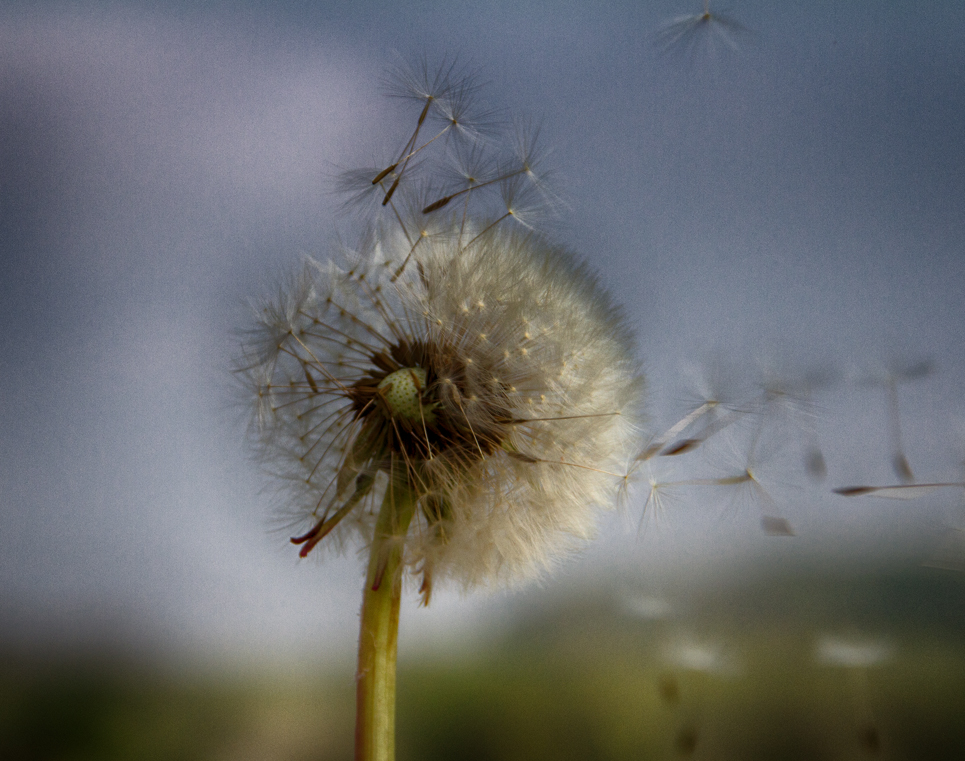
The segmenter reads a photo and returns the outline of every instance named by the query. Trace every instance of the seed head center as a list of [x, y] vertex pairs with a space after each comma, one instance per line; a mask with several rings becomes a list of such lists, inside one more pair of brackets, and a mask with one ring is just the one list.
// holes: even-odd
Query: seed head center
[[422, 394], [427, 382], [427, 373], [424, 368], [416, 367], [408, 367], [390, 373], [378, 383], [378, 389], [386, 405], [393, 416], [410, 420], [418, 420], [426, 415], [427, 411], [422, 407]]

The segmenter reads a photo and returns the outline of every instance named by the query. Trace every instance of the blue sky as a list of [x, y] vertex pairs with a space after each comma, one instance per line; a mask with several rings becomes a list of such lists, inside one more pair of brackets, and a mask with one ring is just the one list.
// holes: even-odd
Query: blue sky
[[[540, 119], [568, 209], [549, 232], [591, 263], [631, 317], [650, 382], [650, 415], [655, 432], [674, 424], [706, 377], [724, 376], [723, 393], [747, 397], [769, 376], [797, 381], [823, 372], [835, 382], [815, 391], [812, 427], [828, 462], [827, 482], [813, 484], [794, 469], [799, 435], [771, 458], [781, 509], [798, 533], [793, 539], [762, 536], [750, 501], [699, 489], [636, 531], [648, 489], [644, 478], [624, 515], [603, 522], [603, 539], [568, 571], [614, 556], [638, 564], [642, 575], [713, 566], [739, 558], [891, 546], [897, 536], [936, 537], [962, 517], [959, 491], [916, 502], [834, 497], [832, 486], [892, 482], [884, 377], [925, 359], [935, 364], [927, 378], [898, 384], [903, 442], [918, 481], [961, 481], [965, 450], [965, 308], [965, 10], [958, 4], [732, 3], [726, 12], [744, 28], [731, 34], [737, 50], [709, 34], [694, 49], [661, 50], [655, 36], [668, 22], [701, 4], [664, 1], [646, 3], [519, 2], [435, 3], [6, 3], [0, 7], [0, 318], [3, 326], [0, 374], [7, 401], [0, 413], [0, 607], [56, 639], [115, 629], [118, 635], [252, 654], [288, 652], [308, 647], [350, 648], [355, 634], [360, 566], [355, 558], [298, 563], [283, 536], [269, 533], [263, 479], [245, 458], [243, 423], [228, 377], [246, 304], [306, 253], [324, 258], [340, 220], [333, 180], [339, 169], [365, 163], [405, 133], [378, 84], [387, 67], [402, 59], [457, 57], [479, 71], [492, 105]], [[407, 611], [410, 634], [473, 622], [498, 603], [451, 596], [426, 611]], [[690, 478], [726, 474], [742, 451], [734, 443], [672, 468]]]

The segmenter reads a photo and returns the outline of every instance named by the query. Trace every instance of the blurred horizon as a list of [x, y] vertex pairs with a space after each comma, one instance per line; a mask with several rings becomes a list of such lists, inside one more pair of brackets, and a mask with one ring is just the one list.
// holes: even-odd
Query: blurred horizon
[[[399, 663], [399, 758], [460, 759], [520, 759], [741, 758], [827, 759], [844, 757], [931, 760], [957, 758], [965, 748], [963, 633], [965, 629], [965, 575], [903, 563], [852, 559], [822, 566], [797, 562], [748, 569], [700, 584], [643, 582], [632, 568], [623, 576], [567, 578], [517, 596], [502, 616], [486, 622], [459, 647], [403, 647]], [[0, 751], [13, 758], [182, 758], [339, 759], [352, 757], [352, 658], [333, 662], [304, 657], [288, 663], [177, 658], [177, 654], [104, 646], [83, 651], [28, 647], [13, 650], [0, 637]]]

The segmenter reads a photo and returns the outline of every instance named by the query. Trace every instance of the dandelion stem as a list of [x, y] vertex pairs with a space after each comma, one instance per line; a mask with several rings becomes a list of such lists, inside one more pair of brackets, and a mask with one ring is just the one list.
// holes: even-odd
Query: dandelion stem
[[357, 678], [357, 709], [355, 743], [355, 761], [392, 761], [395, 757], [395, 708], [397, 640], [402, 582], [402, 551], [404, 538], [415, 509], [416, 496], [408, 485], [404, 467], [395, 467], [380, 510], [370, 551], [370, 557], [362, 604]]

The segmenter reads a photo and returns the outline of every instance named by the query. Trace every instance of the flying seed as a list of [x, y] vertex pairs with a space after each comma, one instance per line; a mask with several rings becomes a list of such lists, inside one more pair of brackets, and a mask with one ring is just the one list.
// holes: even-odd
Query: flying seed
[[377, 184], [381, 181], [397, 167], [398, 163], [394, 163], [379, 173], [372, 181], [373, 185]]
[[453, 196], [446, 196], [430, 204], [421, 210], [423, 214], [428, 214], [445, 206], [449, 203]]

